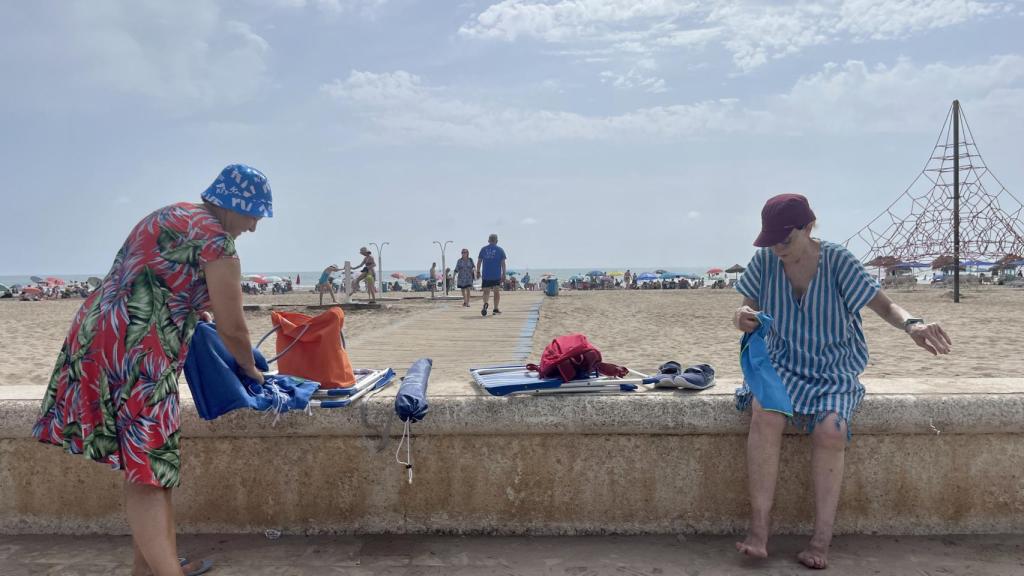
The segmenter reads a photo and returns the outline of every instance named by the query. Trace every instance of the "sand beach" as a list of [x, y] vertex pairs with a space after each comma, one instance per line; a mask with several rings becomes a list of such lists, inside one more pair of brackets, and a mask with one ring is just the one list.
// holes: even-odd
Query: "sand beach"
[[[543, 297], [530, 357], [538, 360], [545, 345], [554, 337], [569, 332], [584, 332], [601, 350], [606, 360], [642, 371], [654, 371], [663, 362], [673, 359], [685, 364], [709, 363], [716, 367], [720, 378], [740, 378], [737, 350], [739, 335], [731, 325], [732, 313], [741, 299], [733, 290], [563, 291], [555, 298]], [[1016, 377], [1024, 372], [1024, 355], [1020, 354], [1020, 344], [1024, 339], [1024, 325], [1012, 318], [1024, 305], [1024, 290], [989, 286], [964, 292], [961, 304], [954, 304], [944, 289], [923, 287], [889, 292], [897, 302], [915, 314], [943, 324], [954, 341], [953, 352], [937, 359], [917, 347], [901, 332], [888, 326], [870, 311], [864, 311], [864, 327], [871, 355], [865, 378], [891, 378], [940, 376], [991, 377]], [[82, 299], [30, 302], [4, 299], [0, 301], [0, 385], [45, 385], [71, 320]], [[413, 298], [387, 302], [381, 309], [347, 312], [345, 330], [355, 357], [360, 355], [360, 343], [376, 332], [389, 330], [389, 343], [407, 355], [431, 356], [436, 341], [459, 337], [457, 325], [445, 326], [444, 315], [427, 316], [433, 311], [458, 307], [459, 302]], [[271, 328], [269, 305], [314, 314], [305, 307], [318, 303], [316, 294], [300, 292], [282, 295], [245, 296], [245, 303], [269, 307], [245, 312], [254, 342]], [[438, 378], [470, 383], [465, 370], [474, 363], [473, 350], [486, 349], [486, 343], [467, 342], [464, 357], [435, 365]], [[434, 336], [428, 340], [414, 334], [404, 334], [403, 325], [418, 318], [430, 320]], [[515, 318], [487, 317], [480, 322], [508, 322], [507, 333], [519, 335], [523, 323]], [[503, 303], [538, 298], [538, 293], [503, 293]], [[466, 319], [475, 317], [480, 300], [476, 299]], [[264, 352], [273, 352], [273, 337], [263, 345]]]

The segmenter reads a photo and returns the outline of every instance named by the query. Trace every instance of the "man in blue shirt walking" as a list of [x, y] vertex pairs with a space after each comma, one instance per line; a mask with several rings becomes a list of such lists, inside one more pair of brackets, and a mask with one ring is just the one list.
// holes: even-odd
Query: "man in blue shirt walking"
[[494, 297], [494, 304], [493, 315], [501, 314], [499, 306], [501, 283], [506, 273], [506, 256], [503, 249], [497, 245], [498, 238], [496, 234], [491, 234], [488, 239], [488, 244], [481, 249], [478, 257], [476, 275], [482, 280], [483, 304], [481, 315], [486, 317], [488, 310], [488, 293], [493, 289]]

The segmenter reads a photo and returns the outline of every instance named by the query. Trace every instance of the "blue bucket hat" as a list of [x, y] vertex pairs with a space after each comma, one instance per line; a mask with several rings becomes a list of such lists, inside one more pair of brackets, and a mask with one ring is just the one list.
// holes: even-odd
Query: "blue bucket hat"
[[225, 208], [241, 214], [257, 218], [273, 216], [272, 205], [272, 193], [266, 176], [258, 170], [243, 164], [232, 164], [225, 167], [215, 181], [202, 193], [201, 198], [211, 204]]

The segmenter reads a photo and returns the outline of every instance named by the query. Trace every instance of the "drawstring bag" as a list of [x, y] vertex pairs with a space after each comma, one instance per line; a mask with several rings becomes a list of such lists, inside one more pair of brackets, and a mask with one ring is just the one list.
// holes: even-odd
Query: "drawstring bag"
[[348, 354], [342, 345], [341, 332], [344, 321], [344, 312], [339, 308], [332, 308], [317, 316], [311, 317], [300, 313], [274, 310], [271, 314], [272, 325], [277, 332], [276, 349], [280, 372], [316, 381], [325, 389], [349, 388], [357, 382]]
[[[272, 411], [279, 415], [290, 410], [306, 410], [313, 394], [320, 385], [316, 382], [289, 376], [266, 376], [263, 386], [241, 372], [237, 363], [217, 333], [213, 323], [199, 322], [192, 337], [184, 368], [186, 379], [200, 417], [206, 420], [212, 420], [235, 409], [246, 408], [263, 411]], [[264, 372], [269, 369], [267, 361], [257, 348], [252, 350], [257, 369]]]
[[776, 412], [792, 417], [793, 413], [792, 403], [785, 385], [772, 364], [767, 349], [766, 339], [774, 317], [764, 312], [760, 312], [756, 315], [761, 325], [753, 332], [744, 334], [740, 342], [741, 350], [740, 361], [743, 374], [745, 387], [738, 390], [740, 397], [751, 393], [764, 410]]
[[572, 380], [590, 378], [595, 371], [604, 376], [616, 377], [621, 378], [628, 374], [628, 369], [622, 366], [602, 362], [601, 352], [582, 334], [574, 333], [557, 337], [544, 349], [540, 365], [528, 364], [526, 369], [538, 372], [541, 378], [551, 378], [560, 377], [565, 383]]
[[[429, 409], [427, 398], [427, 386], [432, 366], [432, 360], [428, 358], [423, 358], [414, 362], [407, 372], [396, 396], [395, 405], [396, 414], [404, 423], [403, 435], [396, 451], [396, 461], [406, 467], [408, 474], [408, 482], [412, 484], [413, 472], [413, 466], [411, 454], [412, 437], [411, 432], [411, 423], [422, 421]], [[400, 453], [403, 444], [406, 444], [407, 452], [406, 461], [401, 460]]]

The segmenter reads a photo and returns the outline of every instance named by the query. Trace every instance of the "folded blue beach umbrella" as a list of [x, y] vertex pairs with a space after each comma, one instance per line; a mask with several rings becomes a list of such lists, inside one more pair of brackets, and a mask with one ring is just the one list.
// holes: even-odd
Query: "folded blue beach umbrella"
[[791, 417], [793, 413], [792, 403], [785, 385], [772, 364], [765, 339], [769, 332], [773, 320], [772, 316], [764, 312], [760, 312], [756, 315], [760, 323], [758, 329], [743, 336], [740, 343], [741, 349], [740, 362], [746, 386], [758, 401], [764, 410], [778, 412]]
[[423, 358], [416, 361], [411, 365], [404, 378], [396, 396], [395, 405], [395, 412], [401, 420], [416, 422], [421, 421], [427, 413], [429, 408], [427, 400], [427, 387], [433, 361], [429, 358]]
[[[263, 386], [240, 372], [238, 365], [217, 333], [213, 323], [200, 322], [195, 329], [184, 368], [185, 375], [200, 417], [206, 420], [212, 420], [230, 411], [240, 408], [249, 408], [262, 411], [273, 410], [278, 413], [307, 408], [313, 394], [319, 387], [319, 383], [291, 376], [278, 375], [266, 376]], [[257, 349], [253, 349], [256, 366], [261, 372], [269, 369], [266, 359]]]

